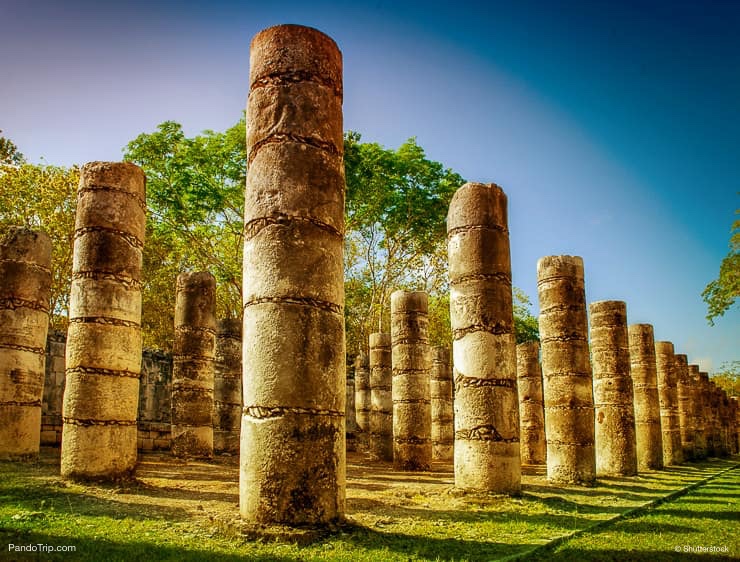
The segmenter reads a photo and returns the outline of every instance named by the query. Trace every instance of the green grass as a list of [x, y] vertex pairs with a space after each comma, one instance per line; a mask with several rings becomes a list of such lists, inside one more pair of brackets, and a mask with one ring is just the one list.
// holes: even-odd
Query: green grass
[[[68, 484], [58, 477], [58, 464], [46, 462], [34, 464], [0, 463], [0, 560], [78, 560], [91, 561], [170, 560], [177, 561], [286, 560], [325, 561], [492, 560], [525, 554], [535, 547], [612, 517], [733, 466], [737, 461], [717, 460], [624, 479], [603, 479], [594, 488], [548, 486], [541, 475], [525, 475], [522, 497], [514, 498], [482, 494], [460, 494], [452, 488], [450, 471], [403, 476], [385, 467], [367, 467], [358, 461], [350, 463], [347, 496], [349, 524], [308, 546], [244, 540], [233, 523], [238, 510], [234, 467], [204, 464], [182, 467], [182, 474], [166, 459], [139, 472], [140, 483], [125, 486]], [[666, 520], [653, 523], [665, 539], [660, 549], [686, 544], [687, 538], [711, 537], [710, 544], [729, 544], [723, 525], [740, 537], [729, 503], [735, 500], [740, 486], [737, 470], [690, 495], [664, 506]], [[639, 534], [638, 518], [617, 524], [632, 524], [622, 538], [573, 547], [603, 561], [602, 554], [625, 549]], [[27, 553], [7, 551], [9, 544], [74, 545], [76, 553]], [[583, 537], [564, 544], [553, 555], [572, 560], [575, 552], [569, 548]], [[648, 552], [651, 547], [647, 539], [637, 550]], [[214, 481], [221, 481], [220, 488], [207, 488]], [[689, 510], [682, 519], [674, 510]]]
[[583, 534], [562, 544], [553, 550], [541, 553], [537, 560], [579, 560], [594, 561], [627, 560], [657, 562], [672, 560], [690, 561], [695, 560], [737, 560], [740, 556], [740, 472], [737, 468], [682, 496], [648, 510], [641, 515], [622, 519], [598, 531]]

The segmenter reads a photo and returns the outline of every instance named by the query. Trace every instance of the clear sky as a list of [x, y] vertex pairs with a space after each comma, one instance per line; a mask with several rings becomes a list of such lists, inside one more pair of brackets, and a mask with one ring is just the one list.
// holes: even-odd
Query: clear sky
[[170, 1], [0, 0], [0, 127], [31, 160], [66, 165], [94, 160], [120, 160], [125, 143], [165, 120], [179, 121], [191, 135], [205, 129], [224, 130], [239, 119], [247, 97], [249, 41], [260, 29], [280, 23], [310, 24], [334, 38], [343, 51], [345, 76], [344, 127], [361, 132], [364, 140], [395, 147], [413, 135], [429, 155], [470, 180], [499, 183], [508, 194], [514, 283], [531, 296], [536, 314], [536, 260], [543, 255], [571, 254], [584, 256], [587, 300], [625, 299], [630, 323], [653, 323], [657, 340], [672, 340], [678, 350], [710, 372], [725, 361], [740, 359], [740, 316], [737, 305], [710, 329], [700, 292], [718, 273], [740, 196], [740, 1], [653, 2], [633, 1], [548, 2], [520, 1], [455, 2], [347, 1]]

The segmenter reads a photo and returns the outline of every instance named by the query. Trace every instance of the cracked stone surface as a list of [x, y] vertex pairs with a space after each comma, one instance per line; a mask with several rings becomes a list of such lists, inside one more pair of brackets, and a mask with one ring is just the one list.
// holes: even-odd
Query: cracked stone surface
[[146, 219], [144, 171], [131, 163], [91, 162], [81, 168], [76, 218], [66, 355], [66, 383], [63, 401], [63, 424], [61, 458], [61, 472], [64, 477], [87, 479], [115, 479], [129, 476], [135, 468], [137, 456], [137, 421], [142, 350], [141, 333], [141, 271]]
[[281, 25], [263, 30], [253, 38], [250, 49], [250, 91], [247, 106], [247, 149], [248, 165], [245, 199], [245, 231], [243, 281], [244, 315], [243, 333], [244, 407], [241, 424], [240, 467], [240, 513], [247, 524], [323, 525], [339, 519], [345, 510], [346, 376], [345, 370], [343, 257], [345, 188], [343, 175], [342, 56], [334, 40], [314, 29], [295, 25]]
[[544, 389], [545, 427], [547, 442], [547, 479], [554, 483], [566, 483], [591, 484], [595, 477], [594, 412], [592, 371], [589, 355], [583, 260], [577, 256], [548, 256], [540, 259], [537, 264], [538, 292], [540, 307], [539, 323]]
[[507, 213], [507, 198], [503, 190], [495, 184], [467, 183], [457, 190], [450, 204], [447, 220], [447, 233], [450, 287], [450, 309], [453, 338], [453, 355], [455, 439], [454, 453], [455, 485], [460, 488], [505, 493], [518, 493], [521, 487], [521, 474], [519, 412], [516, 375], [516, 340], [514, 332], [509, 239]]
[[51, 240], [46, 233], [21, 227], [10, 227], [0, 242], [0, 459], [32, 459], [38, 456], [40, 447], [42, 404], [46, 357], [45, 353], [49, 319], [49, 301], [51, 289]]

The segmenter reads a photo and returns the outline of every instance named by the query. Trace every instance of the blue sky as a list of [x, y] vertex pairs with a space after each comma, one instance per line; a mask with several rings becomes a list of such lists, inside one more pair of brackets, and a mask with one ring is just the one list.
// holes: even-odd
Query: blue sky
[[585, 258], [587, 300], [618, 299], [627, 301], [629, 322], [652, 322], [658, 340], [669, 340], [692, 361], [711, 371], [725, 361], [740, 359], [740, 317], [737, 306], [708, 328], [700, 292], [715, 276], [728, 247], [730, 229], [740, 196], [740, 2], [462, 2], [290, 2], [123, 2], [0, 0], [0, 128], [32, 160], [66, 165], [94, 160], [119, 160], [125, 143], [167, 119], [181, 122], [188, 133], [226, 129], [238, 119], [247, 99], [248, 48], [252, 35], [273, 24], [296, 23], [313, 26], [332, 36], [343, 50], [345, 75], [344, 126], [362, 133], [363, 139], [394, 147], [414, 135], [430, 156], [471, 180], [499, 183], [509, 195], [513, 282], [531, 296], [536, 313], [536, 259], [547, 254], [576, 254]]

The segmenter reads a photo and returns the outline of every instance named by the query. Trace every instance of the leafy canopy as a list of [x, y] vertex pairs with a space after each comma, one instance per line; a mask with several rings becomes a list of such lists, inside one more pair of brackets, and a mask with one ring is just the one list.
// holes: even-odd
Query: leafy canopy
[[[722, 316], [735, 302], [740, 293], [740, 220], [736, 220], [732, 225], [730, 243], [730, 250], [727, 256], [721, 262], [718, 278], [710, 282], [702, 292], [702, 296], [708, 308], [707, 321], [713, 327], [715, 318]], [[736, 213], [740, 215], [740, 208]]]

